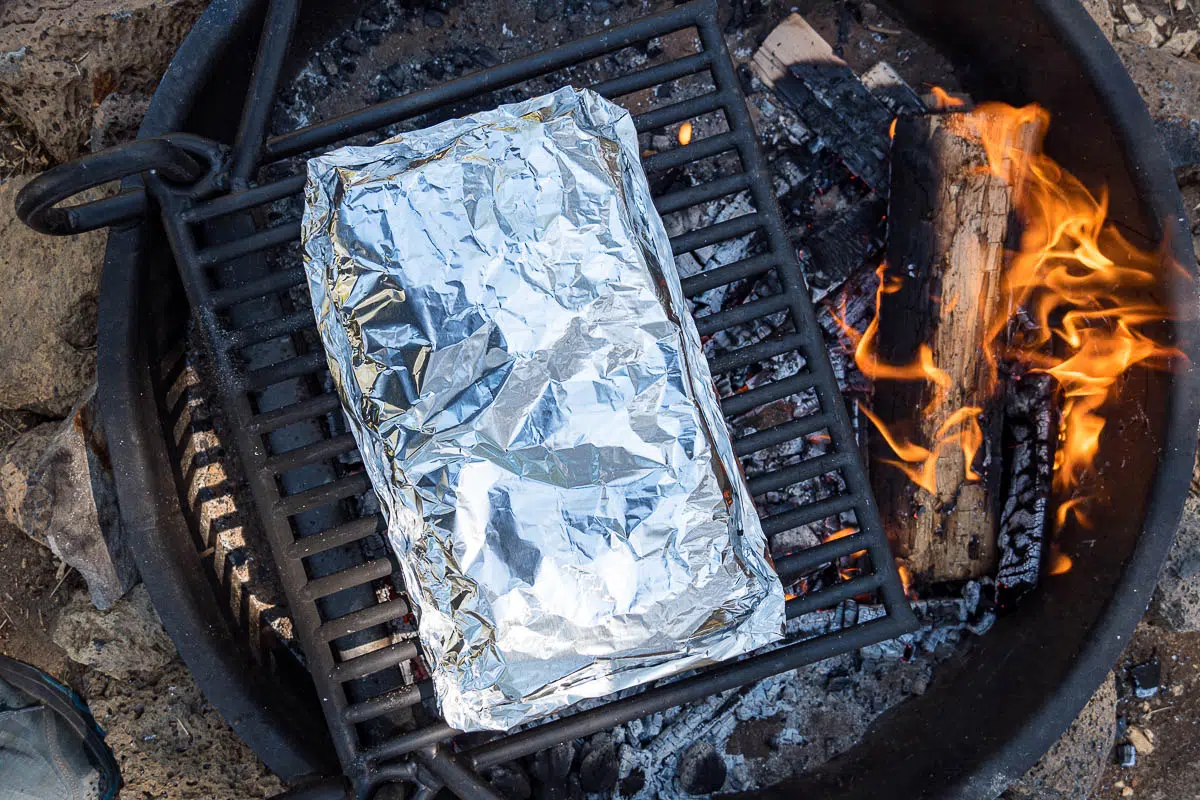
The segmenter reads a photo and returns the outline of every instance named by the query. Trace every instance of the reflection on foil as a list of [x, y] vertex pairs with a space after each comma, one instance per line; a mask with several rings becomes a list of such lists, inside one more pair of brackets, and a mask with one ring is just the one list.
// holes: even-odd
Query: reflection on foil
[[782, 586], [767, 561], [764, 536], [737, 464], [662, 226], [638, 158], [636, 131], [627, 112], [589, 91], [564, 90], [407, 134], [373, 147], [348, 147], [309, 161], [303, 231], [305, 262], [317, 322], [350, 423], [388, 520], [388, 533], [419, 614], [420, 637], [431, 669], [442, 715], [459, 730], [506, 729], [588, 699], [747, 652], [779, 638], [784, 618]]

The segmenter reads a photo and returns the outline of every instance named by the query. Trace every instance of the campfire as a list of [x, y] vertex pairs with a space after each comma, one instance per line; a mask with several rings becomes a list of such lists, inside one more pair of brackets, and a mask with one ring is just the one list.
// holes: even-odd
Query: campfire
[[[215, 589], [181, 577], [183, 558], [142, 558], [141, 571], [162, 617], [203, 679], [217, 706], [265, 744], [257, 747], [285, 779], [329, 775], [317, 792], [410, 783], [419, 796], [618, 796], [645, 799], [759, 790], [785, 780], [951, 792], [1004, 744], [1059, 694], [1110, 594], [1127, 607], [1150, 571], [1139, 540], [1141, 518], [1158, 518], [1148, 489], [1127, 506], [1113, 501], [1112, 454], [1166, 435], [1157, 415], [1184, 364], [1171, 254], [1156, 250], [1115, 149], [1125, 130], [1092, 143], [1114, 177], [1112, 211], [1103, 174], [1089, 173], [1064, 145], [1097, 112], [1048, 94], [1027, 65], [1014, 67], [1035, 91], [1007, 91], [986, 51], [960, 61], [992, 70], [964, 92], [943, 56], [871, 7], [853, 18], [827, 3], [771, 27], [760, 5], [735, 3], [731, 20], [707, 1], [673, 7], [652, 18], [630, 3], [613, 3], [595, 34], [569, 1], [553, 37], [528, 31], [558, 24], [545, 1], [529, 6], [536, 23], [379, 0], [286, 54], [297, 8], [284, 0], [273, 3], [233, 155], [201, 137], [179, 138], [202, 179], [150, 177], [113, 202], [70, 216], [27, 202], [25, 214], [48, 229], [153, 211], [167, 234], [144, 246], [177, 266], [180, 282], [147, 280], [139, 247], [128, 246], [130, 288], [166, 341], [108, 360], [139, 365], [111, 418], [133, 433], [111, 442], [115, 459], [140, 465], [123, 471], [122, 515], [165, 514], [174, 549], [211, 563]], [[785, 639], [702, 669], [585, 701], [505, 731], [462, 733], [440, 713], [412, 599], [378, 520], [380, 508], [342, 410], [313, 321], [298, 248], [307, 159], [343, 144], [365, 144], [565, 87], [588, 87], [629, 110], [640, 155], [715, 385], [718, 403], [786, 596]], [[1044, 31], [999, 13], [994, 34], [979, 33], [979, 11], [945, 9], [963, 33], [951, 36], [914, 1], [912, 16], [947, 54], [1016, 25], [1031, 42]], [[237, 634], [214, 645], [193, 630], [220, 627], [231, 609]], [[1153, 453], [1134, 459], [1139, 487], [1148, 486]], [[1010, 698], [978, 732], [979, 707]], [[1013, 107], [984, 98], [1024, 96], [1045, 101]], [[1074, 57], [1070, 49], [1043, 48], [1047, 64]], [[101, 318], [131, 326], [108, 299]], [[291, 725], [296, 708], [327, 724]], [[1023, 741], [1015, 764], [1047, 743]], [[1062, 590], [1088, 580], [1110, 593]], [[1043, 150], [1049, 148], [1080, 173], [1077, 179]], [[1122, 415], [1133, 405], [1143, 417], [1129, 428]], [[113, 258], [108, 281], [126, 274]]]
[[[1179, 352], [1157, 342], [1148, 327], [1164, 322], [1168, 312], [1146, 294], [1157, 281], [1160, 254], [1140, 251], [1108, 223], [1105, 190], [1096, 195], [1041, 151], [1050, 115], [1037, 105], [1019, 108], [991, 102], [966, 110], [964, 101], [935, 86], [932, 93], [942, 113], [893, 123], [893, 196], [887, 259], [876, 271], [875, 314], [863, 332], [836, 318], [858, 369], [873, 382], [873, 400], [859, 406], [877, 434], [876, 461], [902, 474], [912, 486], [898, 488], [893, 475], [878, 475], [875, 484], [901, 568], [922, 583], [993, 576], [1010, 603], [1036, 580], [1044, 554], [1046, 575], [1069, 571], [1072, 559], [1054, 543], [1054, 534], [1072, 517], [1087, 526], [1088, 480], [1106, 421], [1106, 405], [1131, 367], [1166, 369]], [[1004, 440], [1013, 437], [1005, 473]]]

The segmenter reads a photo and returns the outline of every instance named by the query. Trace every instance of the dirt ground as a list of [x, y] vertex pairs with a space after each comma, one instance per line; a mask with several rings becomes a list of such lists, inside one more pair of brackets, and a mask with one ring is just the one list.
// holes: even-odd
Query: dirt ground
[[[1148, 755], [1139, 754], [1137, 767], [1125, 768], [1113, 763], [1108, 767], [1094, 796], [1095, 800], [1107, 800], [1132, 796], [1149, 800], [1192, 800], [1200, 795], [1200, 634], [1170, 634], [1147, 623], [1142, 623], [1116, 670], [1120, 699], [1116, 710], [1125, 725], [1148, 731], [1154, 750]], [[1129, 676], [1132, 669], [1155, 659], [1161, 664], [1161, 685], [1155, 696], [1145, 699], [1137, 697]]]
[[[64, 568], [55, 555], [0, 517], [0, 653], [32, 664], [70, 685], [88, 704], [118, 760], [125, 784], [120, 796], [128, 800], [241, 800], [269, 797], [283, 789], [279, 781], [269, 773], [201, 693], [179, 658], [158, 669], [115, 678], [71, 660], [51, 636], [57, 622], [74, 595], [87, 591], [79, 574]], [[0, 450], [35, 418], [0, 411]]]

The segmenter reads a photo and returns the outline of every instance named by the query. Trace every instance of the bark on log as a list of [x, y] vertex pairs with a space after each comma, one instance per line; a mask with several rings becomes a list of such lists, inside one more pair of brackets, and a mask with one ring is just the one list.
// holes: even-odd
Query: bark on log
[[[894, 535], [898, 555], [920, 583], [976, 578], [993, 573], [997, 565], [998, 469], [988, 469], [998, 450], [1001, 415], [989, 399], [994, 387], [984, 348], [988, 324], [1000, 301], [1000, 278], [1010, 221], [1012, 187], [986, 170], [986, 152], [973, 136], [966, 114], [947, 114], [899, 118], [893, 143], [887, 255], [888, 279], [902, 278], [900, 290], [882, 296], [877, 345], [883, 364], [907, 364], [916, 360], [921, 343], [930, 346], [933, 363], [950, 377], [951, 390], [934, 408], [933, 385], [925, 381], [876, 381], [873, 411], [900, 437], [933, 449], [938, 432], [954, 412], [969, 405], [983, 408], [983, 443], [973, 464], [983, 480], [968, 481], [964, 452], [956, 444], [943, 448], [936, 464], [936, 492], [919, 489], [896, 467], [875, 463], [871, 478], [889, 533]], [[895, 458], [880, 436], [873, 436], [872, 451], [877, 460]]]

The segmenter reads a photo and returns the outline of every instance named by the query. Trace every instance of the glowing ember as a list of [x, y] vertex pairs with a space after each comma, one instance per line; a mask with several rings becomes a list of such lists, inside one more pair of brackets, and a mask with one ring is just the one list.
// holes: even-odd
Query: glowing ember
[[689, 121], [683, 123], [680, 127], [677, 134], [677, 139], [680, 145], [685, 146], [691, 143], [693, 132], [693, 124]]
[[[1049, 117], [1048, 111], [1034, 104], [1021, 108], [987, 102], [966, 115], [988, 158], [988, 170], [1012, 186], [1014, 208], [1023, 228], [1018, 249], [1008, 253], [1001, 281], [1001, 311], [988, 324], [986, 344], [992, 394], [998, 390], [997, 363], [1001, 358], [1054, 377], [1062, 410], [1053, 486], [1059, 502], [1056, 530], [1071, 516], [1086, 524], [1079, 507], [1086, 501], [1079, 484], [1090, 473], [1105, 423], [1104, 406], [1117, 392], [1120, 379], [1134, 365], [1161, 367], [1179, 352], [1156, 342], [1140, 326], [1162, 322], [1168, 313], [1146, 297], [1160, 262], [1158, 254], [1137, 249], [1107, 222], [1107, 195], [1094, 196], [1080, 181], [1041, 152]], [[892, 463], [925, 491], [935, 492], [936, 463], [945, 451], [960, 447], [970, 481], [981, 478], [970, 467], [982, 440], [978, 406], [965, 406], [951, 414], [930, 446], [910, 442], [888, 430], [872, 412], [862, 409], [896, 455]], [[881, 296], [898, 291], [900, 278], [887, 274], [887, 264], [880, 266], [875, 318], [861, 335], [838, 320], [853, 346], [856, 365], [871, 380], [923, 380], [935, 390], [927, 414], [951, 393], [950, 377], [933, 362], [931, 350], [923, 344], [912, 364], [882, 364], [876, 348]], [[1048, 560], [1050, 575], [1070, 570], [1072, 559], [1052, 547]], [[962, 106], [963, 101], [934, 86], [933, 94], [943, 106]]]

